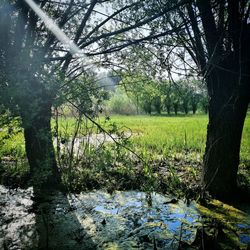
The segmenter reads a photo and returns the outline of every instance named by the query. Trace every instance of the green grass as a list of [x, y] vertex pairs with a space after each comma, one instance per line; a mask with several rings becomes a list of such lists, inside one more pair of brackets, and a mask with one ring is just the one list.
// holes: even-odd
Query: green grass
[[[126, 131], [130, 128], [133, 133], [132, 140], [133, 147], [145, 152], [152, 153], [165, 156], [174, 153], [172, 152], [193, 151], [201, 154], [204, 152], [206, 140], [206, 130], [208, 119], [206, 115], [184, 116], [170, 116], [128, 116], [114, 115], [108, 123], [104, 123], [104, 117], [98, 120], [105, 128], [109, 128], [111, 124], [116, 123], [118, 127]], [[24, 150], [23, 137], [22, 132], [9, 137], [9, 140], [5, 140], [4, 145], [1, 144], [0, 155], [10, 155], [20, 157], [24, 154]], [[241, 161], [250, 161], [250, 115], [248, 114], [245, 123], [243, 131], [241, 147]], [[75, 121], [72, 117], [65, 120], [59, 120], [61, 134], [66, 130], [68, 135], [72, 135], [75, 127]], [[87, 126], [94, 133], [98, 132], [96, 128], [88, 121]], [[1, 141], [6, 134], [5, 130], [0, 132], [0, 139]], [[81, 131], [82, 134], [86, 133], [85, 125]], [[54, 126], [54, 121], [52, 121], [52, 125]]]
[[3, 156], [10, 156], [17, 159], [23, 157], [25, 154], [24, 138], [23, 133], [18, 131], [18, 132], [15, 131], [10, 134], [9, 134], [7, 129], [3, 129], [5, 130], [0, 131], [0, 157]]
[[[113, 115], [108, 122], [102, 117], [97, 120], [103, 127], [113, 133], [123, 130], [132, 132], [130, 143], [124, 144], [143, 157], [144, 162], [138, 162], [137, 158], [130, 158], [131, 154], [125, 150], [118, 149], [115, 144], [110, 144], [97, 152], [95, 148], [86, 151], [82, 161], [76, 161], [78, 165], [73, 171], [70, 175], [65, 167], [65, 183], [69, 183], [73, 190], [81, 191], [84, 190], [108, 187], [121, 190], [126, 189], [139, 189], [146, 190], [150, 187], [151, 189], [156, 191], [173, 190], [176, 194], [177, 190], [194, 189], [199, 181], [202, 160], [202, 156], [204, 152], [206, 140], [206, 130], [208, 119], [206, 115], [174, 116], [123, 116]], [[7, 129], [0, 131], [0, 143], [5, 138], [0, 148], [0, 156], [3, 160], [2, 163], [6, 162], [11, 164], [2, 164], [0, 160], [0, 176], [5, 176], [10, 177], [10, 182], [20, 182], [28, 176], [28, 172], [27, 161], [24, 160], [25, 156], [23, 136], [22, 132], [16, 133], [8, 137]], [[248, 115], [245, 124], [242, 138], [241, 153], [241, 161], [239, 175], [240, 182], [249, 186], [250, 181], [249, 177], [250, 155], [250, 115]], [[63, 139], [73, 135], [76, 123], [73, 118], [59, 119], [59, 131]], [[86, 130], [86, 122], [82, 125], [79, 136], [84, 135], [89, 131], [93, 133], [98, 133], [98, 129], [88, 120]], [[52, 121], [52, 128], [56, 123]], [[114, 122], [117, 126], [117, 130], [115, 129]]]
[[[175, 117], [159, 116], [116, 116], [111, 116], [111, 122], [117, 123], [119, 127], [123, 127], [126, 131], [126, 127], [129, 127], [134, 134], [139, 133], [138, 136], [135, 135], [132, 140], [136, 146], [145, 150], [160, 154], [161, 155], [167, 155], [174, 152], [180, 152], [184, 150], [195, 151], [202, 154], [204, 152], [206, 140], [206, 130], [208, 121], [208, 117], [206, 115], [184, 116]], [[248, 115], [245, 122], [242, 138], [241, 151], [241, 159], [244, 161], [250, 161], [250, 116]]]

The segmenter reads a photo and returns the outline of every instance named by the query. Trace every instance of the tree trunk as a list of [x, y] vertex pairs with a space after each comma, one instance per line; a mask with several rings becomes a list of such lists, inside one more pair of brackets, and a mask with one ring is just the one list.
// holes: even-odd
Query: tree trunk
[[27, 116], [23, 117], [25, 142], [26, 152], [28, 160], [30, 167], [30, 171], [34, 187], [38, 190], [50, 189], [57, 187], [60, 183], [60, 176], [57, 165], [56, 161], [50, 124], [51, 120], [51, 105], [47, 103], [39, 102], [39, 108], [34, 108], [27, 120]]
[[178, 113], [178, 105], [176, 104], [174, 104], [174, 110], [176, 116]]
[[187, 115], [188, 113], [188, 108], [187, 104], [184, 104], [183, 106], [185, 114]]
[[237, 174], [239, 162], [240, 148], [242, 132], [247, 111], [249, 100], [245, 95], [237, 83], [237, 78], [227, 73], [220, 73], [218, 74], [213, 74], [208, 81], [208, 85], [210, 88], [209, 119], [209, 123], [207, 129], [207, 140], [204, 160], [202, 182], [204, 190], [208, 191], [214, 196], [221, 199], [227, 199], [236, 191], [237, 183]]
[[205, 114], [208, 114], [208, 105], [203, 105], [203, 110]]
[[169, 116], [171, 111], [171, 106], [169, 105], [167, 105], [167, 112]]
[[192, 110], [193, 114], [196, 114], [197, 108], [197, 104], [192, 104]]

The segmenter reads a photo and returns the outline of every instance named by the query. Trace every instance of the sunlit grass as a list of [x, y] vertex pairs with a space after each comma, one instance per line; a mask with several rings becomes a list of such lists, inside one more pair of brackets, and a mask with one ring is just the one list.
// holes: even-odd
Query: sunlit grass
[[[204, 153], [206, 141], [206, 130], [208, 119], [206, 115], [174, 116], [116, 116], [111, 116], [110, 120], [106, 121], [104, 117], [97, 118], [96, 122], [100, 123], [103, 128], [114, 133], [118, 131], [124, 130], [125, 132], [132, 131], [132, 136], [129, 144], [124, 144], [143, 158], [143, 164], [137, 166], [137, 158], [130, 158], [127, 150], [120, 151], [116, 156], [116, 149], [115, 144], [111, 144], [110, 147], [104, 147], [102, 151], [98, 151], [98, 156], [95, 150], [91, 151], [84, 156], [89, 159], [94, 160], [95, 164], [91, 163], [91, 168], [83, 164], [80, 172], [74, 172], [74, 182], [65, 183], [74, 190], [79, 190], [114, 185], [115, 189], [140, 188], [153, 188], [152, 190], [162, 190], [162, 185], [169, 190], [179, 191], [183, 189], [183, 185], [195, 184], [199, 179], [203, 153]], [[22, 131], [9, 135], [8, 128], [0, 130], [0, 142], [2, 141], [0, 149], [0, 156], [3, 161], [10, 161], [13, 166], [0, 164], [0, 176], [10, 176], [11, 182], [18, 183], [28, 175], [27, 161], [25, 161], [25, 153], [24, 140]], [[248, 115], [245, 124], [242, 138], [241, 153], [241, 162], [239, 170], [239, 178], [240, 182], [249, 186], [250, 140], [250, 116]], [[59, 119], [59, 135], [61, 139], [70, 139], [74, 134], [77, 122], [74, 118], [67, 117]], [[96, 133], [100, 133], [100, 130], [89, 121], [83, 120], [78, 136], [79, 137], [85, 136], [87, 132]], [[138, 185], [138, 181], [143, 174], [144, 186]], [[52, 122], [52, 128], [53, 135], [56, 135], [55, 130], [55, 119]], [[117, 124], [117, 130], [112, 132], [113, 124]], [[170, 176], [166, 174], [166, 170], [170, 172]], [[178, 174], [184, 176], [186, 177], [178, 177]], [[66, 173], [64, 178], [69, 178]], [[143, 166], [141, 172], [135, 172], [140, 170]]]
[[241, 159], [244, 160], [250, 161], [250, 115], [249, 113], [245, 121], [242, 137], [241, 148]]
[[[122, 129], [126, 131], [131, 130], [133, 134], [132, 139], [133, 146], [141, 149], [141, 151], [147, 151], [161, 155], [167, 155], [174, 152], [174, 151], [179, 152], [186, 150], [190, 151], [194, 151], [201, 154], [204, 152], [206, 140], [206, 129], [208, 121], [208, 117], [204, 115], [169, 117], [167, 116], [129, 116], [113, 115], [108, 123], [104, 123], [104, 119], [102, 116], [98, 121], [104, 128], [108, 128], [110, 124], [115, 123]], [[16, 154], [19, 156], [24, 152], [23, 135], [20, 133], [10, 137], [10, 140], [5, 140], [5, 145], [3, 145], [0, 151], [1, 155], [12, 154]], [[250, 161], [250, 115], [248, 115], [245, 121], [242, 138], [241, 149], [241, 160], [246, 161]], [[63, 134], [66, 130], [68, 135], [73, 135], [76, 124], [75, 119], [71, 118], [61, 119], [59, 121], [60, 132]], [[82, 125], [81, 134], [83, 135], [87, 133], [86, 126], [94, 133], [98, 133], [98, 129], [89, 121]], [[0, 134], [0, 138], [4, 136], [7, 133], [2, 131]], [[55, 121], [52, 121], [52, 126], [55, 127]]]
[[[192, 150], [201, 153], [203, 153], [205, 149], [206, 139], [206, 130], [208, 121], [208, 117], [205, 115], [171, 117], [163, 116], [118, 116], [116, 115], [111, 117], [111, 122], [115, 122], [121, 127], [129, 127], [133, 133], [137, 133], [140, 135], [132, 137], [133, 142], [136, 146], [161, 154], [167, 154], [174, 151]], [[246, 119], [242, 137], [241, 154], [241, 159], [250, 161], [250, 115]]]

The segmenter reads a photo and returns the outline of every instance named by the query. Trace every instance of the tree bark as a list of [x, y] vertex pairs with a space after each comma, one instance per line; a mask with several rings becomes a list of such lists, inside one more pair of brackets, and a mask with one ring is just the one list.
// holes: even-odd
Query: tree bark
[[59, 187], [60, 181], [60, 174], [57, 166], [51, 130], [51, 104], [47, 103], [43, 101], [44, 102], [39, 102], [39, 108], [33, 108], [34, 111], [28, 110], [32, 113], [27, 118], [27, 113], [22, 117], [24, 126], [24, 132], [26, 152], [28, 160], [30, 167], [30, 171], [32, 179], [33, 184], [36, 190], [47, 190]]
[[237, 76], [224, 71], [214, 70], [209, 77], [208, 81], [210, 99], [209, 108], [209, 123], [207, 129], [207, 140], [204, 158], [203, 174], [202, 179], [203, 188], [208, 191], [214, 196], [221, 199], [227, 199], [236, 191], [237, 183], [237, 174], [240, 156], [240, 147], [243, 128], [249, 102], [249, 97], [245, 94], [243, 84], [242, 87], [237, 84]]
[[194, 100], [192, 100], [191, 107], [192, 105], [192, 110], [193, 114], [196, 114], [198, 104], [198, 100], [197, 102], [194, 98]]

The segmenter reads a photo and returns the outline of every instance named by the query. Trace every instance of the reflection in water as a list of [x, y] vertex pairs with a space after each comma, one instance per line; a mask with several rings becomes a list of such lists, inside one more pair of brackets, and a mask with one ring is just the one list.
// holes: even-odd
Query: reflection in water
[[224, 222], [230, 221], [230, 227], [226, 228], [228, 233], [232, 227], [234, 233], [245, 247], [250, 241], [250, 229], [249, 216], [234, 208], [214, 202], [212, 212], [208, 209], [193, 203], [188, 206], [183, 202], [171, 203], [171, 197], [151, 193], [152, 203], [149, 207], [146, 193], [133, 191], [127, 192], [115, 192], [111, 195], [102, 191], [83, 193], [78, 195], [70, 194], [66, 196], [58, 192], [51, 195], [35, 211], [31, 211], [31, 190], [8, 190], [0, 185], [1, 196], [0, 245], [0, 249], [38, 249], [34, 246], [40, 245], [40, 249], [124, 249], [178, 249], [181, 242], [192, 249], [197, 249], [194, 244], [197, 240], [197, 228], [201, 228], [201, 214], [215, 213], [214, 217]]

